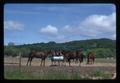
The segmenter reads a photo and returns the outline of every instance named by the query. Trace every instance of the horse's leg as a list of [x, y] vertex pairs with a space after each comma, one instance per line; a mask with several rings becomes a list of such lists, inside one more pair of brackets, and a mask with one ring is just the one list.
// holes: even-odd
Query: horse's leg
[[54, 59], [54, 65], [56, 65], [56, 61]]
[[58, 59], [57, 63], [58, 61], [58, 66], [60, 66], [60, 63]]
[[51, 60], [51, 65], [53, 65], [53, 60]]
[[89, 57], [89, 64], [91, 64], [91, 59]]
[[62, 67], [64, 64], [64, 59], [62, 62]]
[[60, 62], [60, 66], [62, 66], [63, 61], [61, 59]]
[[93, 63], [93, 59], [91, 59], [90, 63], [91, 61], [91, 65]]
[[52, 64], [55, 65], [55, 61], [53, 59]]
[[94, 65], [95, 58], [93, 58], [93, 63]]
[[30, 57], [28, 57], [28, 60], [26, 65], [27, 67], [30, 60]]
[[90, 60], [90, 59], [88, 57], [87, 62], [88, 65]]
[[86, 64], [88, 64], [88, 58], [85, 60], [87, 61]]
[[93, 64], [93, 58], [91, 58], [91, 64]]
[[65, 60], [64, 58], [63, 63], [66, 67], [66, 59]]
[[78, 59], [76, 57], [75, 62], [76, 64]]
[[90, 64], [92, 64], [92, 59], [90, 57]]
[[80, 67], [82, 62], [83, 62], [84, 58], [82, 56], [81, 58]]
[[60, 67], [62, 65], [62, 61], [60, 61]]
[[56, 65], [56, 61], [54, 59], [53, 64], [54, 65]]
[[91, 64], [93, 64], [93, 57], [91, 60]]
[[62, 63], [61, 62], [60, 60], [60, 67]]
[[43, 60], [41, 59], [40, 67], [41, 65], [42, 67]]
[[67, 66], [67, 58], [65, 61], [65, 66]]
[[79, 66], [81, 66], [81, 59], [79, 59]]
[[67, 60], [65, 58], [64, 62], [65, 67], [66, 66]]
[[44, 67], [45, 65], [45, 58], [44, 60]]
[[31, 67], [31, 63], [33, 59], [33, 57], [31, 57], [30, 60], [30, 65]]
[[44, 59], [42, 59], [41, 67], [42, 66], [44, 66]]
[[53, 59], [52, 63], [53, 61], [53, 65], [55, 65], [55, 61]]
[[58, 61], [58, 65], [60, 66], [60, 61]]
[[51, 67], [53, 64], [53, 59], [51, 57]]
[[71, 65], [71, 63], [70, 65], [71, 61], [72, 60], [68, 59], [69, 65], [70, 67]]

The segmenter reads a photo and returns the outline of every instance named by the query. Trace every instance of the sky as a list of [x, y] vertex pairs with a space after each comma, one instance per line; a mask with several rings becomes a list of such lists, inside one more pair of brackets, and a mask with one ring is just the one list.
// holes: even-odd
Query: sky
[[46, 43], [52, 41], [59, 43], [77, 40], [96, 39], [103, 38], [116, 39], [116, 9], [114, 4], [5, 4], [4, 7], [4, 45], [6, 45], [10, 42], [12, 42], [17, 45], [24, 44], [40, 43], [42, 42]]

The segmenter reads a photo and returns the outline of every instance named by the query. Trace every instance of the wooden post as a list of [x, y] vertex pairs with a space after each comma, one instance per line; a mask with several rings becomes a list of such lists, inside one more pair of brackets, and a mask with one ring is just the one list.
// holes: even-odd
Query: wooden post
[[19, 53], [19, 68], [21, 72], [21, 53]]

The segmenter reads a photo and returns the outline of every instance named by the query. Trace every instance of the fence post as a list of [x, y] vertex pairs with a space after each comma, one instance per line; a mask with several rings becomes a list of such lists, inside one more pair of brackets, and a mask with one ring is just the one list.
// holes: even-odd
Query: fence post
[[21, 72], [21, 53], [19, 53], [19, 68]]

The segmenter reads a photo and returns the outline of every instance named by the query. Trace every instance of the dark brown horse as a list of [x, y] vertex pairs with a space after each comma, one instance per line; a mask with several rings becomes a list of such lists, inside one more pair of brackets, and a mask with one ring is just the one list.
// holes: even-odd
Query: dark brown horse
[[28, 60], [26, 65], [28, 66], [28, 63], [30, 66], [33, 59], [34, 58], [40, 58], [41, 60], [41, 64], [39, 65], [44, 66], [45, 66], [45, 60], [51, 52], [49, 51], [31, 51], [28, 57]]
[[[62, 54], [64, 55], [64, 62], [70, 62], [69, 63], [69, 67], [71, 64], [71, 60], [75, 61], [74, 60], [76, 55], [74, 55], [76, 54], [71, 51], [68, 51], [62, 50]], [[66, 64], [67, 63], [65, 63], [65, 64]]]
[[87, 58], [87, 64], [94, 64], [95, 58], [95, 53], [93, 52], [89, 52]]
[[83, 60], [85, 57], [85, 56], [82, 51], [83, 50], [77, 50], [76, 53], [76, 61], [79, 61], [79, 67], [83, 61]]
[[66, 63], [67, 62], [69, 62], [69, 66], [71, 66], [71, 60], [78, 62], [79, 60], [79, 67], [83, 61], [84, 56], [82, 52], [80, 51], [82, 50], [78, 50], [76, 51], [62, 51], [63, 56], [64, 55]]

